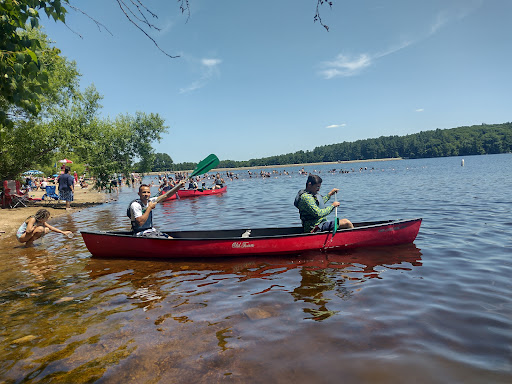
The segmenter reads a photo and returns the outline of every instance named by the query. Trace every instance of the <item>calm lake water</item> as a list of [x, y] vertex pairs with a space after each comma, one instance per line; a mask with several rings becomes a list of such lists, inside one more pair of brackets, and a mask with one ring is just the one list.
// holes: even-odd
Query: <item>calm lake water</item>
[[[355, 221], [423, 217], [423, 223], [414, 245], [358, 250], [342, 253], [309, 253], [290, 257], [196, 260], [109, 260], [92, 258], [79, 235], [69, 241], [52, 232], [31, 250], [6, 241], [0, 256], [0, 382], [11, 383], [342, 383], [512, 383], [512, 154], [465, 157], [464, 168], [460, 157], [314, 166], [305, 166], [306, 171], [319, 171], [324, 181], [321, 192], [340, 187], [341, 215]], [[289, 175], [276, 175], [270, 178], [247, 178], [247, 171], [237, 171], [241, 178], [228, 182], [227, 194], [171, 201], [160, 205], [155, 212], [155, 223], [160, 230], [240, 228], [299, 225], [298, 213], [293, 204], [294, 195], [306, 183], [297, 166], [288, 168]], [[116, 201], [52, 220], [58, 228], [74, 230], [116, 230], [130, 228], [125, 213], [128, 202], [136, 196], [134, 190], [125, 186]]]

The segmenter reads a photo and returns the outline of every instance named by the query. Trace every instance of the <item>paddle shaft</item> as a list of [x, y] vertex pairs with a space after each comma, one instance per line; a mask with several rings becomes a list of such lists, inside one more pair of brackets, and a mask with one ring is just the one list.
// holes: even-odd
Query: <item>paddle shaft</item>
[[[335, 219], [333, 233], [333, 238], [338, 228], [338, 208], [336, 205], [335, 210]], [[337, 192], [335, 192], [335, 203], [337, 200]]]
[[156, 202], [157, 203], [171, 196], [184, 186], [184, 181], [179, 183], [170, 190], [163, 194], [157, 197]]
[[[338, 206], [336, 206], [335, 208], [335, 212], [336, 224], [337, 222], [338, 210]], [[337, 200], [337, 192], [335, 192], [335, 203]]]

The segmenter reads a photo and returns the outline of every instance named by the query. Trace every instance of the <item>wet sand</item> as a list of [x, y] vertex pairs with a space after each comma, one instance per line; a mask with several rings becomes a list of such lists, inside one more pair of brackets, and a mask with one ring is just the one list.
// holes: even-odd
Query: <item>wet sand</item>
[[[65, 210], [65, 201], [58, 202], [54, 200], [50, 202], [42, 201], [29, 201], [26, 207], [8, 208], [0, 209], [0, 243], [5, 239], [12, 238], [23, 221], [28, 217], [34, 214], [40, 209], [44, 208], [50, 211], [51, 217], [49, 223], [51, 224], [53, 218], [79, 211], [84, 208], [104, 203], [109, 200], [108, 194], [94, 190], [91, 188], [75, 188], [74, 196], [74, 200], [71, 204], [71, 210]], [[33, 191], [29, 193], [31, 198], [41, 198], [46, 191]]]

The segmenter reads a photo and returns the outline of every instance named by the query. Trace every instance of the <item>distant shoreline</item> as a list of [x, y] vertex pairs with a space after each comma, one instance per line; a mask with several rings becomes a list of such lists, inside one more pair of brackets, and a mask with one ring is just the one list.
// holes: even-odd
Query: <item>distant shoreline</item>
[[343, 161], [329, 162], [302, 163], [298, 164], [274, 165], [262, 166], [240, 167], [236, 168], [224, 168], [216, 169], [216, 171], [229, 170], [235, 170], [240, 169], [244, 170], [249, 169], [277, 168], [294, 167], [301, 167], [321, 165], [326, 165], [330, 164], [332, 165], [345, 164], [367, 162], [375, 162], [399, 160], [403, 160], [403, 158], [386, 158], [382, 159], [378, 159], [356, 160]]
[[[295, 164], [276, 165], [256, 166], [245, 167], [223, 168], [216, 168], [211, 170], [210, 172], [215, 172], [232, 171], [239, 170], [262, 169], [274, 168], [297, 167], [301, 167], [321, 165], [332, 164], [330, 165], [347, 164], [353, 163], [372, 162], [392, 161], [397, 160], [403, 160], [403, 158], [400, 157], [396, 158], [369, 159], [363, 160], [352, 160], [346, 161], [326, 162], [305, 163]], [[182, 171], [156, 172], [149, 172], [148, 175], [156, 175], [164, 173], [187, 172], [191, 172], [194, 170], [184, 170]]]

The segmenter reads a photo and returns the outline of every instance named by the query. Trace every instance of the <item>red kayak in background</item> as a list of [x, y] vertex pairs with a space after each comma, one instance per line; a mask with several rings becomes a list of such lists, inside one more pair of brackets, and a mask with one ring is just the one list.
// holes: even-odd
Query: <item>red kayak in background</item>
[[224, 186], [224, 187], [216, 189], [211, 189], [183, 190], [185, 189], [180, 190], [175, 194], [168, 198], [162, 201], [164, 201], [173, 200], [177, 198], [176, 195], [179, 195], [179, 198], [196, 197], [210, 195], [214, 195], [223, 193], [227, 191], [227, 186]]
[[141, 237], [134, 237], [131, 232], [103, 232], [81, 231], [82, 236], [89, 251], [93, 256], [107, 258], [178, 258], [201, 257], [221, 257], [225, 256], [236, 257], [260, 255], [274, 255], [297, 254], [308, 251], [323, 251], [349, 249], [364, 247], [388, 246], [412, 243], [415, 239], [419, 231], [422, 218], [406, 220], [392, 220], [372, 222], [354, 223], [354, 228], [339, 230], [334, 237], [331, 232], [304, 233], [302, 227], [267, 228], [190, 231], [174, 231], [166, 232], [172, 239]]

